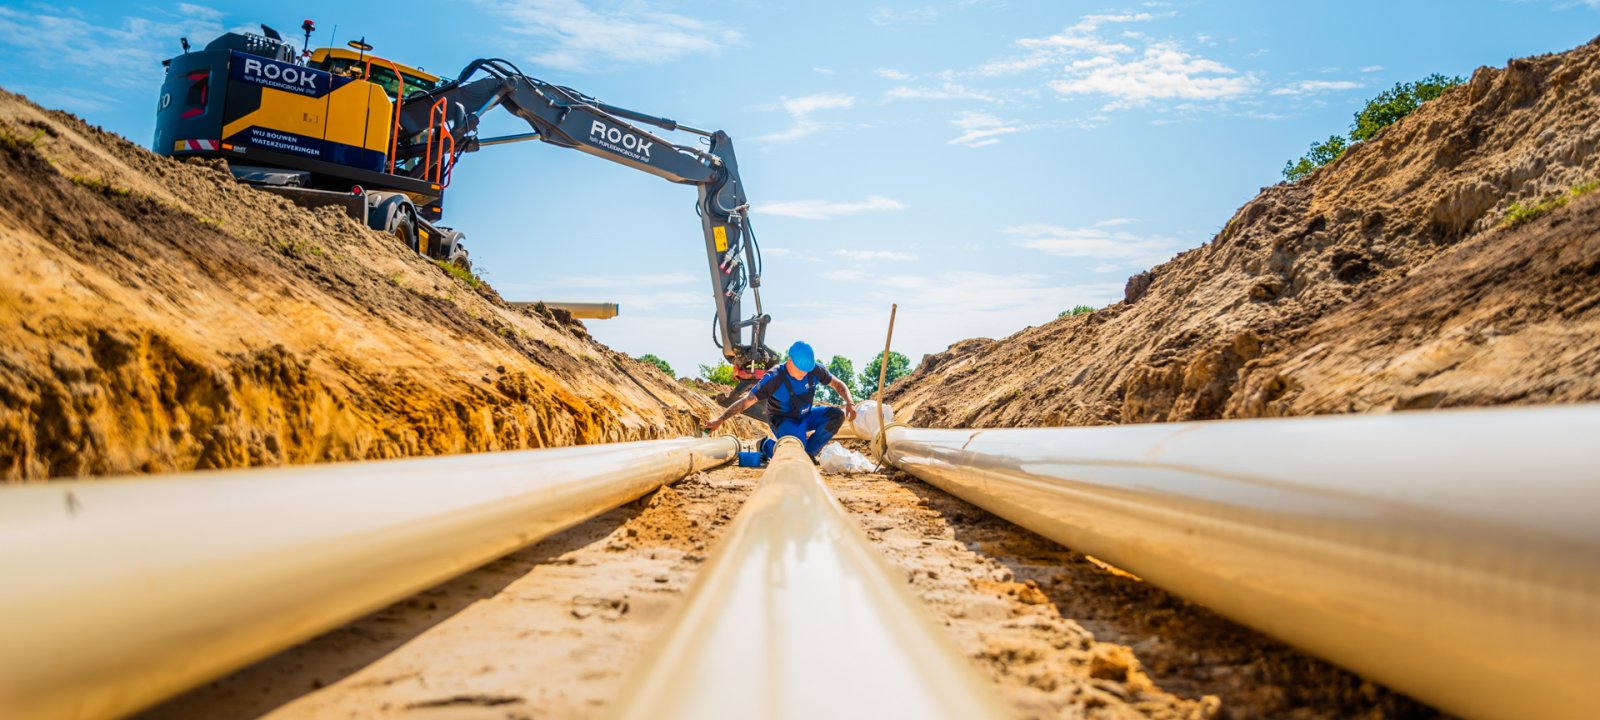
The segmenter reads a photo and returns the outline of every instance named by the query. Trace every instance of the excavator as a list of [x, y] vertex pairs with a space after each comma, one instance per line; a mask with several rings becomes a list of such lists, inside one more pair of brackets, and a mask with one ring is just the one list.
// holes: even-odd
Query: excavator
[[[475, 59], [451, 80], [373, 54], [364, 37], [344, 47], [310, 49], [315, 23], [306, 19], [301, 51], [266, 24], [259, 33], [228, 32], [192, 53], [187, 37], [180, 40], [184, 53], [164, 61], [166, 76], [159, 101], [153, 151], [172, 157], [222, 158], [236, 180], [308, 207], [335, 206], [424, 256], [470, 270], [464, 232], [440, 224], [445, 193], [461, 155], [494, 145], [532, 140], [572, 149], [698, 189], [696, 209], [703, 232], [715, 308], [712, 339], [735, 370], [739, 391], [758, 380], [779, 357], [764, 343], [770, 317], [762, 312], [760, 297], [761, 257], [730, 136], [604, 103], [571, 88], [532, 78], [504, 59]], [[532, 132], [496, 137], [478, 137], [479, 120], [497, 107], [527, 122]], [[698, 136], [698, 146], [674, 142], [641, 125]], [[741, 318], [744, 290], [751, 291], [755, 311]]]

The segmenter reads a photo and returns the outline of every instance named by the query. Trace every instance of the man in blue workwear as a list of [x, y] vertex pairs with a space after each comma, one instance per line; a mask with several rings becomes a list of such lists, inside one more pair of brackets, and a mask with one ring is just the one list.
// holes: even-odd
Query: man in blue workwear
[[[769, 424], [776, 439], [792, 435], [803, 442], [807, 453], [815, 461], [818, 454], [848, 419], [854, 420], [855, 407], [849, 388], [816, 362], [813, 349], [806, 342], [796, 342], [789, 348], [789, 359], [783, 364], [770, 369], [745, 397], [731, 405], [717, 418], [707, 423], [707, 431], [714, 431], [723, 423], [760, 401], [765, 400]], [[835, 407], [813, 407], [814, 392], [821, 385], [831, 387], [844, 401], [843, 409]], [[766, 460], [774, 455], [776, 440], [766, 439], [761, 442], [761, 451]]]

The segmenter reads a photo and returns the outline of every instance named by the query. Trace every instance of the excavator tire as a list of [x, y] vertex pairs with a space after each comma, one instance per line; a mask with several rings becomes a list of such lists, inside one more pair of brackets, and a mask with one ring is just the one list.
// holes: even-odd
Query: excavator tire
[[419, 234], [415, 218], [409, 210], [403, 209], [393, 214], [390, 231], [402, 245], [415, 252], [419, 252]]

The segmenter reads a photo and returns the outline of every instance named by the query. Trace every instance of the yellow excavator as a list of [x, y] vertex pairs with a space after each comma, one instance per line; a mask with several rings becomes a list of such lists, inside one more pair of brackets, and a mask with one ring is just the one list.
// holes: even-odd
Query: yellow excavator
[[[575, 90], [529, 77], [505, 59], [476, 59], [451, 79], [375, 55], [365, 39], [350, 42], [347, 48], [309, 48], [315, 24], [307, 19], [300, 51], [264, 24], [261, 34], [230, 32], [191, 52], [187, 38], [180, 40], [184, 53], [165, 61], [166, 77], [161, 90], [153, 149], [164, 156], [222, 158], [237, 180], [308, 206], [339, 206], [370, 227], [394, 235], [399, 242], [428, 257], [470, 268], [463, 232], [439, 224], [453, 171], [462, 155], [491, 145], [532, 140], [574, 149], [695, 188], [716, 313], [712, 337], [745, 385], [759, 378], [778, 358], [763, 340], [770, 317], [762, 312], [759, 292], [761, 260], [730, 136], [600, 102]], [[528, 122], [531, 132], [492, 138], [478, 137], [479, 118], [498, 107]], [[642, 126], [697, 135], [698, 143], [678, 143]], [[744, 318], [741, 307], [745, 290], [751, 290], [755, 310]]]

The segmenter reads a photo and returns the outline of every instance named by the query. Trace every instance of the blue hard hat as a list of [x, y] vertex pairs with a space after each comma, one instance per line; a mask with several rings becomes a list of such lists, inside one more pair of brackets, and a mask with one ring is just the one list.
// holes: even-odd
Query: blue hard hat
[[802, 372], [810, 372], [816, 365], [813, 348], [803, 341], [797, 341], [790, 346], [788, 353], [790, 361], [794, 363], [795, 367]]

